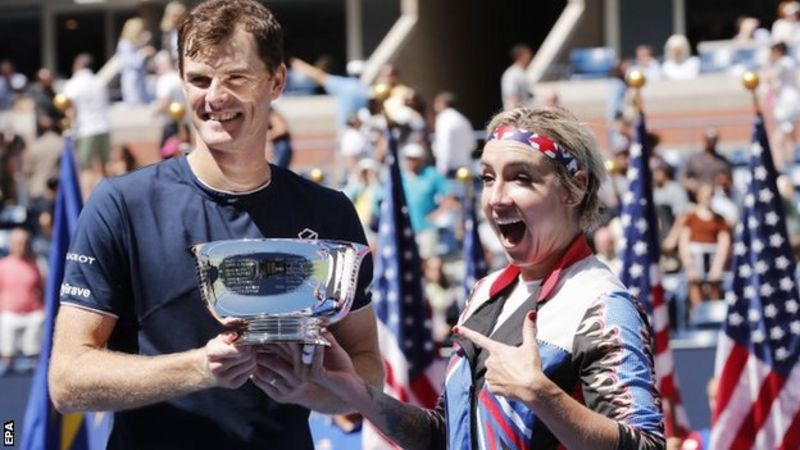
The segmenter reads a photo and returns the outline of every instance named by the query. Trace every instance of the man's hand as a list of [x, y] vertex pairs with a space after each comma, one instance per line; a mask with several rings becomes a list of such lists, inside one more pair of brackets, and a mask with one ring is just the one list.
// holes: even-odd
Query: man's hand
[[468, 339], [490, 354], [485, 363], [486, 368], [485, 383], [489, 391], [494, 394], [521, 401], [529, 405], [533, 404], [540, 389], [548, 381], [541, 368], [541, 361], [536, 338], [535, 311], [530, 311], [527, 315], [523, 325], [523, 343], [518, 347], [513, 347], [493, 340], [471, 329], [461, 326], [455, 327], [454, 332]]
[[205, 363], [212, 380], [212, 385], [222, 387], [234, 389], [242, 386], [256, 369], [256, 361], [251, 346], [238, 346], [234, 344], [238, 333], [231, 331], [226, 331], [209, 341], [205, 347]]

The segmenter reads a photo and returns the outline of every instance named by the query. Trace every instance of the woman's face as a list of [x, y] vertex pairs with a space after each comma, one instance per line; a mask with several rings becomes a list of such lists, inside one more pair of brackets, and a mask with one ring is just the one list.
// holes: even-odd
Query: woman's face
[[481, 177], [483, 181], [482, 208], [490, 224], [497, 235], [510, 262], [522, 269], [523, 277], [527, 279], [542, 278], [563, 249], [569, 244], [579, 230], [575, 201], [569, 201], [571, 196], [559, 181], [551, 161], [538, 151], [519, 142], [505, 140], [491, 140], [485, 146], [481, 160]]

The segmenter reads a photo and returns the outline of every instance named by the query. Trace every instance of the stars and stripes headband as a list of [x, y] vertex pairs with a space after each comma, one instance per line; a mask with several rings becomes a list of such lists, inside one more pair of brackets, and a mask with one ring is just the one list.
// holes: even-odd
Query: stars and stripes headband
[[546, 137], [525, 129], [517, 128], [510, 125], [500, 125], [491, 133], [487, 141], [496, 140], [512, 140], [526, 145], [536, 150], [564, 167], [570, 174], [574, 174], [578, 169], [578, 163], [574, 156], [561, 146], [552, 140]]

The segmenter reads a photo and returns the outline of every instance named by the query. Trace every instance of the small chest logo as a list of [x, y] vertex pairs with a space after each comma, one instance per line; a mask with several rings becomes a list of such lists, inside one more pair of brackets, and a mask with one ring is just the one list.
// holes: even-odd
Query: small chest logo
[[302, 239], [313, 240], [317, 240], [318, 238], [318, 233], [310, 228], [306, 228], [299, 233], [298, 234], [298, 238]]

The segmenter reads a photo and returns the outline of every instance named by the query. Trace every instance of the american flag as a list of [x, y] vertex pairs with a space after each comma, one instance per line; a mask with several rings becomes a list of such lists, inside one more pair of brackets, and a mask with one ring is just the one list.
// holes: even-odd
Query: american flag
[[[429, 408], [434, 406], [438, 398], [442, 378], [433, 371], [436, 354], [431, 328], [431, 312], [424, 295], [420, 258], [411, 225], [401, 179], [398, 158], [397, 141], [391, 132], [387, 132], [388, 146], [388, 164], [379, 220], [379, 233], [377, 243], [375, 273], [373, 285], [373, 301], [378, 320], [379, 341], [385, 369], [385, 392], [402, 401]], [[376, 429], [367, 424], [364, 428], [363, 449], [383, 449], [394, 446], [381, 438]]]
[[478, 223], [475, 205], [475, 198], [474, 189], [468, 188], [465, 193], [463, 205], [464, 209], [464, 228], [465, 232], [463, 242], [463, 258], [465, 265], [465, 275], [463, 285], [463, 297], [460, 298], [460, 307], [463, 309], [465, 302], [477, 281], [487, 275], [487, 265], [485, 260], [485, 256], [478, 229]]
[[689, 421], [681, 401], [671, 350], [669, 346], [669, 318], [662, 285], [659, 264], [660, 249], [655, 211], [653, 201], [652, 176], [649, 164], [652, 149], [648, 148], [644, 114], [640, 113], [635, 132], [635, 140], [630, 149], [630, 160], [627, 175], [629, 183], [628, 191], [624, 196], [621, 218], [624, 229], [624, 238], [621, 279], [631, 293], [639, 298], [651, 319], [654, 331], [654, 356], [657, 385], [662, 396], [664, 416], [667, 436], [685, 436], [689, 430]]
[[733, 263], [733, 290], [726, 294], [728, 314], [718, 341], [715, 372], [718, 379], [716, 405], [712, 419], [712, 449], [799, 449], [800, 443], [800, 320], [797, 288], [795, 284], [795, 264], [788, 238], [781, 198], [776, 187], [777, 174], [773, 164], [763, 119], [760, 115], [755, 122], [750, 150], [750, 180], [744, 203], [744, 212], [736, 230]]

